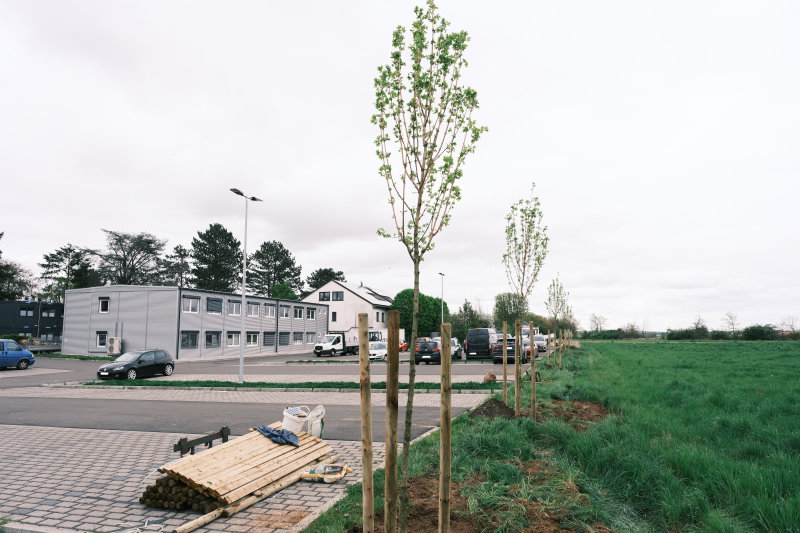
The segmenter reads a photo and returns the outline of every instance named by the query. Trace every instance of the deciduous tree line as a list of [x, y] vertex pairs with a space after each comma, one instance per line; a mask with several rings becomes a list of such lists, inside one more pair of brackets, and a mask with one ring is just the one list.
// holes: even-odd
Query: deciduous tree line
[[[241, 285], [243, 251], [240, 241], [221, 224], [214, 223], [194, 237], [189, 248], [177, 245], [168, 253], [166, 241], [148, 233], [131, 233], [102, 229], [106, 236], [106, 248], [98, 250], [67, 244], [50, 253], [44, 254], [41, 264], [42, 274], [38, 280], [28, 271], [11, 261], [4, 261], [0, 251], [0, 299], [17, 299], [35, 294], [45, 300], [62, 302], [66, 290], [107, 284], [132, 285], [172, 285], [221, 292], [239, 292]], [[343, 273], [329, 267], [316, 269], [304, 281], [301, 277], [302, 267], [298, 265], [292, 253], [279, 241], [268, 241], [262, 243], [253, 253], [248, 255], [247, 288], [250, 294], [287, 299], [296, 299], [332, 280], [346, 281]]]

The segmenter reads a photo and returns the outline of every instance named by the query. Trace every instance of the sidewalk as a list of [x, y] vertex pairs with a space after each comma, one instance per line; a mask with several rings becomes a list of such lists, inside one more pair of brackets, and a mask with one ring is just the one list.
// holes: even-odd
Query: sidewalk
[[[2, 527], [7, 533], [28, 532], [128, 532], [148, 524], [147, 531], [168, 531], [197, 517], [199, 513], [170, 511], [146, 507], [137, 501], [145, 487], [161, 476], [155, 469], [179, 457], [171, 448], [183, 434], [0, 425], [0, 439], [4, 444], [0, 462], [0, 475], [4, 495], [0, 502], [0, 521], [9, 520]], [[339, 456], [338, 463], [348, 464], [354, 471], [339, 482], [332, 484], [298, 482], [230, 518], [220, 518], [197, 530], [201, 533], [220, 532], [281, 532], [298, 531], [344, 494], [346, 485], [361, 481], [361, 447], [359, 441], [328, 441]], [[374, 443], [373, 456], [374, 468], [382, 468], [384, 459], [384, 443]]]

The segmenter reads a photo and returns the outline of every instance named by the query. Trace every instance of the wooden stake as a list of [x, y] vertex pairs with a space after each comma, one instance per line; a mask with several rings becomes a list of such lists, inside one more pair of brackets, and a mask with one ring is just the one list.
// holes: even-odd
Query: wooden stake
[[451, 487], [451, 367], [451, 326], [448, 322], [441, 326], [442, 347], [440, 353], [441, 362], [440, 419], [440, 476], [439, 499], [439, 533], [450, 533], [450, 511], [451, 501], [450, 497]]
[[362, 525], [364, 533], [374, 533], [374, 500], [372, 460], [373, 456], [372, 445], [372, 430], [371, 407], [368, 326], [368, 313], [358, 313], [359, 344], [360, 378], [362, 461], [362, 470], [363, 474], [362, 487]]
[[388, 320], [388, 342], [386, 392], [386, 434], [385, 457], [385, 486], [384, 509], [384, 528], [387, 533], [396, 533], [397, 529], [398, 490], [397, 468], [398, 446], [398, 417], [399, 361], [399, 310], [390, 310]]
[[531, 418], [535, 423], [536, 419], [536, 382], [535, 359], [538, 353], [538, 349], [535, 344], [536, 343], [531, 342], [531, 366], [530, 370], [531, 380], [531, 404], [530, 408], [531, 414]]
[[516, 320], [515, 323], [515, 416], [519, 418], [521, 410], [521, 359], [519, 353], [518, 345], [516, 343], [521, 341], [520, 337], [521, 329], [521, 325], [520, 320]]
[[504, 321], [502, 330], [503, 334], [503, 398], [503, 403], [508, 405], [507, 368], [506, 347], [507, 327], [507, 323], [508, 322]]

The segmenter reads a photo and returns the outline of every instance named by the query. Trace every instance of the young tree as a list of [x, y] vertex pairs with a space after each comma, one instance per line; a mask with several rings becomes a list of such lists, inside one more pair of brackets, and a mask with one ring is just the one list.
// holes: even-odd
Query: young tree
[[[393, 32], [391, 62], [378, 68], [378, 77], [374, 80], [376, 112], [370, 120], [380, 129], [375, 141], [380, 162], [379, 173], [386, 182], [395, 230], [389, 232], [382, 228], [378, 230], [379, 235], [397, 239], [404, 245], [414, 267], [414, 312], [410, 339], [413, 343], [418, 333], [419, 291], [419, 265], [425, 254], [433, 248], [435, 238], [451, 219], [451, 211], [462, 194], [456, 182], [462, 177], [465, 160], [487, 128], [478, 125], [471, 115], [478, 106], [477, 91], [462, 85], [461, 71], [467, 64], [464, 55], [469, 39], [467, 32], [448, 32], [448, 22], [439, 15], [433, 0], [428, 0], [426, 10], [417, 6], [408, 43], [405, 28], [400, 26]], [[405, 531], [408, 502], [407, 481], [409, 450], [407, 443], [403, 449], [400, 472], [400, 530]], [[409, 381], [403, 442], [410, 443], [415, 379], [415, 365], [409, 365]]]
[[[512, 205], [506, 217], [506, 251], [502, 259], [510, 286], [519, 299], [525, 303], [525, 309], [520, 312], [527, 310], [527, 301], [537, 280], [547, 254], [547, 248], [549, 240], [546, 234], [548, 228], [541, 223], [543, 215], [538, 197], [534, 195], [535, 183], [531, 187], [531, 194], [529, 199], [521, 199]], [[518, 319], [521, 315], [510, 317], [510, 321]]]
[[283, 283], [288, 284], [294, 294], [302, 292], [301, 267], [296, 264], [294, 256], [278, 241], [271, 241], [263, 243], [253, 254], [248, 262], [248, 285], [257, 295], [274, 296], [273, 291], [274, 286]]
[[172, 253], [167, 255], [164, 259], [159, 259], [159, 264], [161, 279], [161, 283], [168, 285], [176, 285], [180, 287], [187, 286], [189, 276], [191, 269], [190, 259], [191, 255], [190, 251], [181, 245], [176, 245]]
[[191, 255], [194, 265], [191, 270], [191, 284], [198, 289], [223, 292], [234, 292], [240, 284], [243, 258], [241, 244], [232, 233], [219, 223], [214, 223], [204, 232], [198, 232], [197, 237], [192, 239], [192, 248]]
[[337, 271], [329, 267], [327, 268], [320, 268], [312, 272], [306, 279], [306, 285], [309, 291], [313, 291], [321, 287], [331, 281], [347, 282], [342, 271]]
[[99, 258], [99, 266], [98, 271], [103, 281], [111, 284], [124, 285], [143, 285], [153, 283], [158, 280], [158, 260], [165, 246], [165, 242], [148, 233], [127, 233], [103, 229], [106, 234], [107, 244], [107, 250], [93, 253]]
[[725, 326], [731, 334], [735, 333], [738, 325], [737, 314], [732, 312], [727, 312], [723, 319]]
[[[568, 304], [568, 299], [569, 293], [564, 288], [558, 276], [552, 282], [548, 288], [548, 297], [545, 302], [545, 306], [549, 314], [552, 318], [553, 328], [557, 336], [561, 328], [559, 322], [565, 317], [572, 314]], [[548, 356], [549, 359], [549, 351]]]

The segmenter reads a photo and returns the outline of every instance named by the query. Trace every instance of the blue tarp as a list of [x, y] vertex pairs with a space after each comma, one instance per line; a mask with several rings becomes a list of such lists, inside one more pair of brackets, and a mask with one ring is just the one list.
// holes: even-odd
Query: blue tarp
[[254, 428], [256, 430], [260, 432], [260, 433], [274, 442], [280, 444], [290, 444], [296, 447], [299, 447], [298, 437], [292, 432], [284, 429], [277, 430], [265, 425]]

